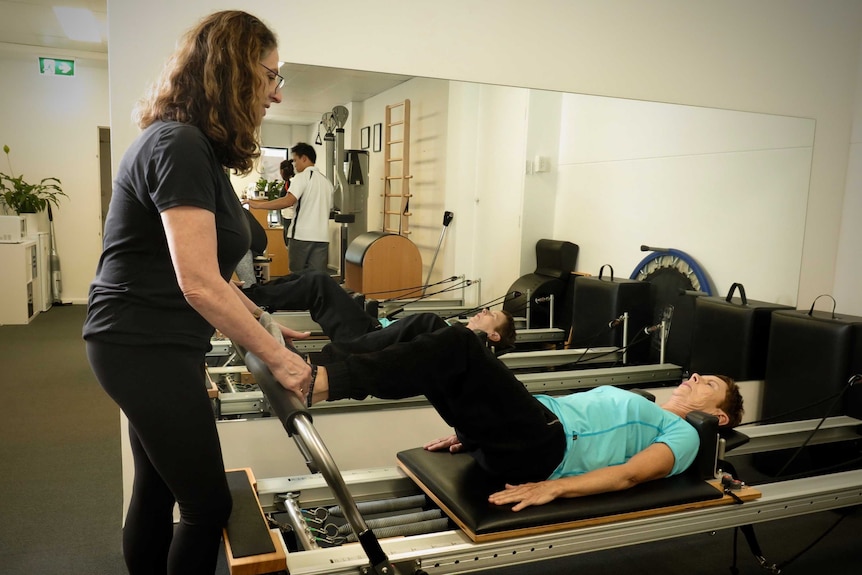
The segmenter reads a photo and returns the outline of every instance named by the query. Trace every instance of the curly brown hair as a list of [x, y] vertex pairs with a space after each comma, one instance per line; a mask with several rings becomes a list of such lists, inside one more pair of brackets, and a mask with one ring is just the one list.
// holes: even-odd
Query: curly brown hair
[[724, 401], [718, 407], [724, 411], [728, 415], [729, 421], [724, 427], [728, 428], [732, 428], [738, 425], [741, 421], [744, 414], [743, 399], [738, 386], [734, 379], [728, 376], [715, 374], [716, 376], [727, 384], [727, 393]]
[[207, 16], [183, 36], [176, 51], [167, 62], [158, 80], [136, 107], [133, 118], [142, 130], [157, 121], [175, 121], [196, 126], [207, 136], [221, 164], [242, 174], [248, 173], [259, 154], [259, 118], [255, 117], [255, 102], [264, 87], [265, 78], [260, 69], [260, 60], [277, 47], [276, 35], [257, 18], [243, 11], [220, 11]]

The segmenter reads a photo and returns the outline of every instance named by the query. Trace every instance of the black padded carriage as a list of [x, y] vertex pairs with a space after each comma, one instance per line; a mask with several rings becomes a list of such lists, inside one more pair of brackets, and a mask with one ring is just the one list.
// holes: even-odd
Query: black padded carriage
[[593, 524], [615, 520], [619, 515], [641, 512], [643, 516], [660, 514], [698, 504], [716, 503], [723, 499], [723, 493], [704, 480], [715, 476], [718, 425], [716, 417], [694, 411], [686, 418], [698, 431], [701, 441], [700, 451], [693, 465], [682, 474], [641, 484], [627, 490], [572, 499], [559, 499], [545, 505], [532, 507], [513, 513], [510, 506], [497, 506], [487, 503], [488, 495], [504, 488], [504, 482], [487, 474], [468, 453], [428, 452], [421, 447], [397, 453], [399, 464], [436, 503], [475, 541], [507, 538], [529, 533], [545, 532], [578, 526], [588, 521]]

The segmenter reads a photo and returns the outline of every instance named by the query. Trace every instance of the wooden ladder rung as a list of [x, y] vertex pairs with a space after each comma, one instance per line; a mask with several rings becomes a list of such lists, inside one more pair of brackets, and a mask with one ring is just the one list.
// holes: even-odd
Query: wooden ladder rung
[[412, 179], [413, 175], [410, 175], [406, 176], [387, 176], [380, 179], [389, 180], [397, 180], [408, 179]]
[[385, 215], [395, 215], [408, 216], [412, 216], [412, 213], [408, 212], [404, 213], [405, 212], [395, 211], [383, 211], [382, 213]]
[[411, 194], [385, 194], [385, 193], [380, 195], [380, 197], [389, 198], [402, 198], [406, 197], [409, 198], [414, 196]]
[[393, 109], [404, 106], [404, 102], [394, 104], [385, 106], [388, 109]]
[[400, 125], [404, 124], [403, 120], [401, 121], [397, 121], [387, 124], [387, 126], [391, 127]]
[[403, 161], [403, 158], [391, 158], [386, 160], [388, 162], [399, 162]]
[[399, 139], [395, 140], [391, 140], [386, 144], [390, 145], [403, 143], [403, 139]]

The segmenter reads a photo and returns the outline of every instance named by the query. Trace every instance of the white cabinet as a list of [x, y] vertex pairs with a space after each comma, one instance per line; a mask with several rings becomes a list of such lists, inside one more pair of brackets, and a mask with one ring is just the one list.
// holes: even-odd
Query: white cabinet
[[29, 239], [21, 243], [6, 243], [0, 244], [0, 325], [7, 324], [27, 324], [39, 313], [38, 304], [40, 298], [36, 291], [40, 290], [38, 264], [39, 262], [37, 240]]

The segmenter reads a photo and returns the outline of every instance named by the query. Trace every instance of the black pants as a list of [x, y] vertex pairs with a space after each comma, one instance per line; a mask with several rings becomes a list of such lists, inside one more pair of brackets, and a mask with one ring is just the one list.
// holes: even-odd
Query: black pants
[[255, 285], [243, 290], [246, 296], [258, 305], [273, 310], [309, 310], [312, 317], [333, 341], [344, 341], [356, 338], [380, 328], [379, 322], [370, 316], [349, 296], [345, 290], [326, 273], [313, 270], [306, 270], [302, 272], [289, 275], [264, 284]]
[[396, 399], [424, 395], [448, 424], [454, 427], [463, 444], [486, 470], [510, 482], [545, 480], [561, 461], [565, 452], [566, 440], [563, 428], [555, 416], [532, 396], [505, 365], [497, 359], [472, 331], [460, 325], [448, 326], [432, 313], [406, 317], [392, 326], [349, 342], [329, 344], [316, 359], [328, 369], [330, 399], [354, 398], [361, 399], [369, 395], [385, 399]]
[[[123, 534], [124, 555], [130, 575], [157, 574], [185, 575], [214, 573], [222, 528], [230, 514], [232, 503], [227, 484], [215, 420], [204, 382], [204, 355], [202, 351], [163, 346], [125, 346], [89, 340], [87, 344], [87, 352], [93, 370], [102, 386], [128, 417], [131, 446], [135, 467], [134, 485]], [[174, 531], [173, 510], [175, 502], [179, 504], [180, 522]]]

